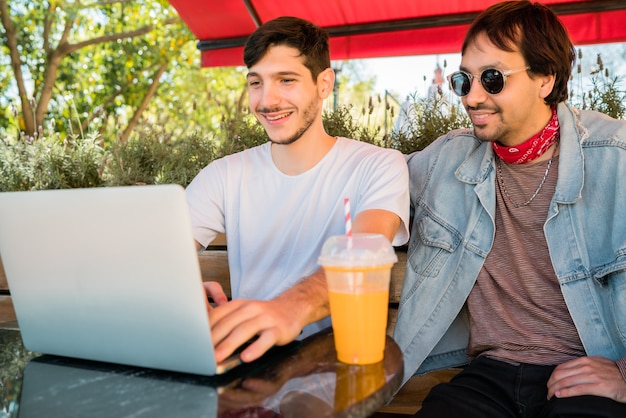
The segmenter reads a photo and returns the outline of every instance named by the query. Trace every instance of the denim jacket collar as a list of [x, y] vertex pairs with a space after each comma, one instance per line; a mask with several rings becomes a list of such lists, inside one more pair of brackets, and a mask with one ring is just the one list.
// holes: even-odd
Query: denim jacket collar
[[561, 138], [570, 138], [575, 140], [560, 141], [559, 146], [559, 153], [564, 156], [559, 161], [559, 175], [553, 201], [564, 204], [572, 204], [581, 198], [584, 181], [584, 159], [582, 147], [582, 143], [589, 135], [587, 129], [581, 125], [577, 126], [579, 119], [577, 115], [579, 111], [562, 102], [557, 108], [560, 124], [561, 134]]
[[[562, 102], [557, 109], [559, 117], [561, 133], [561, 138], [572, 138], [566, 141], [559, 141], [559, 154], [565, 157], [560, 159], [558, 181], [554, 198], [555, 202], [566, 204], [575, 203], [581, 196], [584, 180], [584, 161], [582, 147], [582, 141], [589, 135], [585, 127], [575, 125], [578, 118], [573, 116], [579, 111]], [[489, 174], [494, 167], [496, 157], [490, 142], [482, 142], [457, 169], [455, 173], [456, 177], [464, 183], [477, 185], [487, 180]], [[570, 140], [575, 138], [579, 140]]]

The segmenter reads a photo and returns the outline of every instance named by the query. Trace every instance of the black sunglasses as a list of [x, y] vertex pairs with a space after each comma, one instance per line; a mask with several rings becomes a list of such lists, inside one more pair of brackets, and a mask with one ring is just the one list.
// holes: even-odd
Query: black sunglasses
[[512, 74], [531, 69], [527, 65], [526, 67], [510, 70], [503, 71], [493, 68], [489, 68], [483, 71], [479, 74], [474, 74], [463, 71], [456, 71], [448, 76], [449, 84], [452, 91], [457, 95], [461, 97], [468, 95], [470, 91], [472, 82], [474, 77], [479, 77], [482, 87], [490, 94], [494, 95], [499, 93], [504, 89], [506, 77]]

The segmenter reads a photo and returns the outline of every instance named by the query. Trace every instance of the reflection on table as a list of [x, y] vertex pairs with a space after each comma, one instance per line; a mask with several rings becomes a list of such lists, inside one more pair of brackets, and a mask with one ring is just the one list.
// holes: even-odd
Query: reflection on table
[[225, 375], [210, 377], [182, 374], [51, 356], [40, 356], [27, 352], [21, 345], [19, 330], [0, 330], [0, 373], [1, 383], [0, 414], [19, 411], [19, 417], [149, 417], [160, 416], [225, 418], [231, 417], [368, 417], [388, 401], [398, 388], [402, 379], [403, 362], [399, 347], [388, 336], [384, 362], [365, 366], [351, 366], [337, 362], [332, 332], [328, 329], [308, 338], [274, 350], [255, 362], [243, 365]]

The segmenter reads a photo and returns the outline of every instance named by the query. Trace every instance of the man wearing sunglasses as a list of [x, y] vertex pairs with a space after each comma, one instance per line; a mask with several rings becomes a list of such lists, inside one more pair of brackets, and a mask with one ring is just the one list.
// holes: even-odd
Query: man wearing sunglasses
[[547, 7], [525, 1], [497, 3], [479, 15], [468, 31], [462, 49], [461, 69], [448, 77], [451, 90], [460, 96], [474, 128], [454, 131], [438, 139], [425, 150], [408, 157], [411, 180], [411, 201], [414, 211], [406, 276], [394, 335], [405, 355], [405, 378], [433, 369], [468, 364], [451, 382], [434, 387], [416, 417], [626, 417], [626, 177], [626, 124], [596, 112], [577, 110], [565, 103], [575, 51], [562, 23]]

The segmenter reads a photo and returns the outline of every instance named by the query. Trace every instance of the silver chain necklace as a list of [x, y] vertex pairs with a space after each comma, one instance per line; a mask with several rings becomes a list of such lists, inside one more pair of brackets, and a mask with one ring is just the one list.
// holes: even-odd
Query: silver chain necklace
[[523, 203], [520, 204], [516, 202], [509, 193], [506, 188], [503, 177], [500, 158], [496, 156], [496, 162], [497, 174], [498, 182], [502, 190], [508, 199], [515, 208], [525, 207], [531, 203], [539, 193], [543, 186], [548, 176], [554, 155], [556, 151], [557, 146], [555, 146], [552, 151], [552, 154], [549, 160], [543, 177], [539, 185], [535, 191], [529, 199]]

